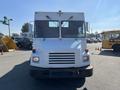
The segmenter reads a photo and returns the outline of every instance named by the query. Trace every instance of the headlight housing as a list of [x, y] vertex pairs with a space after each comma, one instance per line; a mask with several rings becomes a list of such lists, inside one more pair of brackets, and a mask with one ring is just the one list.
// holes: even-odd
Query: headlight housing
[[88, 49], [86, 49], [83, 54], [83, 62], [88, 62], [90, 59], [90, 57]]
[[86, 62], [90, 60], [90, 58], [87, 54], [86, 56], [83, 56], [83, 61]]
[[36, 56], [33, 56], [32, 59], [33, 62], [39, 62], [40, 60], [40, 58]]

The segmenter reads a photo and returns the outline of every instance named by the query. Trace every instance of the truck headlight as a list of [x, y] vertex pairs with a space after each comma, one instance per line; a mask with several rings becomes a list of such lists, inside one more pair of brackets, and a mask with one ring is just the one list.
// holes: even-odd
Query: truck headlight
[[90, 59], [89, 55], [85, 55], [87, 56], [83, 56], [83, 61], [86, 62], [90, 60]]
[[32, 59], [33, 62], [39, 62], [40, 58], [36, 56], [33, 56]]
[[83, 54], [83, 60], [84, 62], [88, 62], [90, 59], [89, 50], [87, 49], [86, 48]]

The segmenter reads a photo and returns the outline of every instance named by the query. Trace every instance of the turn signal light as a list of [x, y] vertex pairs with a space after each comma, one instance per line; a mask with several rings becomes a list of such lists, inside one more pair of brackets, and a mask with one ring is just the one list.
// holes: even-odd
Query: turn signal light
[[32, 53], [36, 53], [36, 49], [32, 49]]

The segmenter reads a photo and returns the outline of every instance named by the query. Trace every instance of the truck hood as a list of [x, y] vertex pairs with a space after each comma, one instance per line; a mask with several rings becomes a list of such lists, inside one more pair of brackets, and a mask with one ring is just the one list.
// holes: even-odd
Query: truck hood
[[[85, 63], [84, 63], [82, 59], [82, 55], [86, 47], [86, 42], [85, 38], [80, 38], [76, 40], [76, 39], [71, 38], [67, 39], [69, 38], [60, 39], [62, 40], [55, 38], [57, 39], [45, 39], [45, 40], [43, 39], [37, 38], [33, 40], [33, 48], [37, 49], [36, 50], [36, 53], [31, 54], [34, 56], [39, 56], [40, 58], [40, 62], [38, 63], [31, 63], [31, 65], [39, 67], [48, 68], [59, 68], [76, 67], [80, 67], [84, 66], [89, 65], [89, 62]], [[71, 60], [73, 61], [71, 61], [67, 59], [67, 58], [72, 55], [73, 58]], [[54, 66], [53, 64], [54, 62]]]
[[82, 51], [86, 48], [86, 44], [84, 43], [86, 43], [84, 39], [85, 38], [74, 40], [76, 39], [71, 38], [73, 39], [68, 38], [70, 39], [66, 38], [62, 39], [54, 39], [56, 38], [48, 39], [39, 39], [41, 38], [37, 39], [39, 38], [32, 40], [34, 41], [33, 44], [33, 49], [35, 47], [37, 49], [50, 51], [57, 50], [78, 50]]

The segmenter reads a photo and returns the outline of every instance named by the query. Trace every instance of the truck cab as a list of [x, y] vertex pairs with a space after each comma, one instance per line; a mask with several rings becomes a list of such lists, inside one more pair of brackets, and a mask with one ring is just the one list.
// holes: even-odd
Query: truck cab
[[93, 67], [90, 64], [90, 59], [89, 50], [87, 49], [86, 40], [85, 35], [86, 37], [86, 29], [85, 22], [84, 13], [76, 12], [64, 12], [58, 11], [60, 12], [35, 12], [34, 30], [33, 47], [30, 63], [30, 74], [32, 77], [47, 78], [83, 78], [92, 76], [93, 71]]

